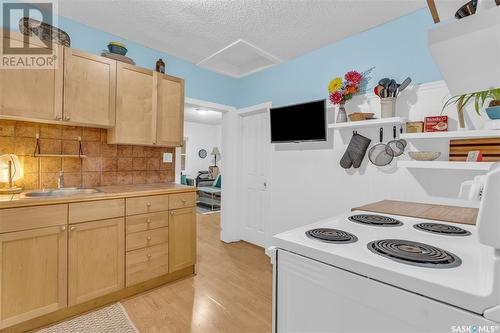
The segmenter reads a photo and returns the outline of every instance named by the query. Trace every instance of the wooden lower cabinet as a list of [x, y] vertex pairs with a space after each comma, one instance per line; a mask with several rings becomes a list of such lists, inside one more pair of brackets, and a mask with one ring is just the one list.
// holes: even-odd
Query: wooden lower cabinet
[[195, 206], [190, 208], [178, 209], [170, 211], [169, 224], [169, 272], [173, 272], [192, 265], [196, 264], [196, 243], [197, 239], [196, 232], [196, 210]]
[[103, 220], [70, 225], [69, 235], [68, 297], [70, 306], [84, 302], [110, 293], [124, 288], [124, 263], [125, 259], [124, 222], [124, 218], [116, 218], [114, 219]]
[[1, 301], [0, 320], [0, 329], [67, 307], [67, 226], [51, 226], [37, 229], [0, 234], [0, 297]]
[[136, 284], [169, 273], [168, 260], [168, 243], [160, 244], [140, 249], [127, 252], [126, 257], [126, 286], [128, 287]]

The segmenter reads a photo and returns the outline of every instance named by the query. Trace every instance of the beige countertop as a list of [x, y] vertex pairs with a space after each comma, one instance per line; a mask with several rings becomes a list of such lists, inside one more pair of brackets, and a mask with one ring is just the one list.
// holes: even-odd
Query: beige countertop
[[43, 205], [67, 203], [99, 200], [151, 195], [187, 192], [194, 192], [198, 189], [194, 187], [170, 183], [160, 183], [156, 184], [126, 185], [117, 185], [94, 187], [101, 192], [90, 194], [82, 194], [67, 196], [43, 197], [26, 197], [24, 193], [12, 195], [0, 195], [0, 209], [20, 207]]

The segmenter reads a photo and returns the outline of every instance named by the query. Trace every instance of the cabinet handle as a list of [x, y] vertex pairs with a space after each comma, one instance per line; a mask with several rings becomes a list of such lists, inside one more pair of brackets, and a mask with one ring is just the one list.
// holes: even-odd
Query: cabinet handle
[[151, 260], [152, 255], [151, 254], [147, 254], [147, 259], [150, 260]]
[[184, 205], [188, 202], [187, 201], [186, 199], [183, 199], [181, 200]]
[[148, 236], [147, 239], [147, 241], [151, 241], [151, 236]]
[[55, 120], [62, 120], [62, 116], [60, 115], [56, 115], [55, 118]]
[[66, 226], [61, 226], [60, 230], [63, 231], [67, 230], [66, 229]]
[[171, 210], [170, 215], [174, 216], [172, 215], [174, 215], [176, 214], [172, 211]]
[[151, 202], [147, 202], [146, 206], [147, 204], [147, 207], [149, 207], [151, 206]]
[[151, 220], [149, 217], [146, 222], [148, 224], [152, 223], [151, 222]]
[[70, 231], [73, 231], [77, 229], [75, 228], [77, 227], [73, 226], [71, 228], [70, 226]]
[[71, 119], [70, 116], [65, 116], [64, 119], [65, 121], [69, 121]]

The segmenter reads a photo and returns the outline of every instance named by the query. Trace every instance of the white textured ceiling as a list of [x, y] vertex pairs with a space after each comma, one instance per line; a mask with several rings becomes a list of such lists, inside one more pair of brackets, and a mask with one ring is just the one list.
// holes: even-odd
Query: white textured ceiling
[[184, 121], [199, 123], [211, 125], [220, 125], [222, 122], [222, 112], [216, 110], [212, 110], [192, 104], [186, 103], [184, 111]]
[[[260, 60], [253, 65], [243, 60], [235, 63], [233, 56], [229, 59], [219, 58], [215, 54], [241, 39], [279, 61], [285, 61], [346, 37], [356, 34], [426, 6], [425, 0], [89, 0], [59, 0], [59, 11], [61, 15], [155, 49], [168, 53], [197, 64], [210, 57], [218, 65], [212, 68], [205, 63], [204, 67], [235, 77], [240, 77], [264, 67]], [[251, 56], [247, 56], [252, 61], [256, 60]]]

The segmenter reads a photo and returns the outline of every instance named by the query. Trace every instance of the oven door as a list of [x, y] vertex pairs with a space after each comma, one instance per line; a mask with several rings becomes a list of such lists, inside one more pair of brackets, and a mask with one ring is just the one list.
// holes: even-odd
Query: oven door
[[488, 321], [483, 317], [399, 288], [292, 253], [279, 249], [274, 256], [274, 300], [273, 326], [274, 332], [453, 332], [455, 328], [483, 325], [494, 328], [499, 324]]

